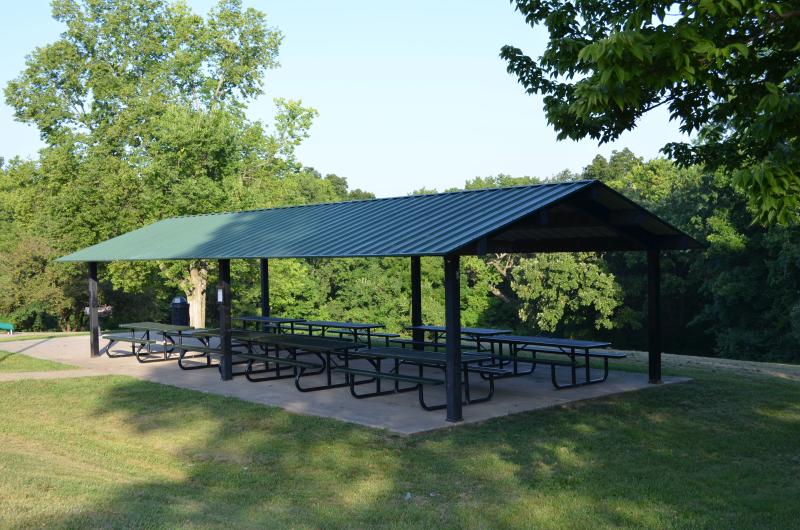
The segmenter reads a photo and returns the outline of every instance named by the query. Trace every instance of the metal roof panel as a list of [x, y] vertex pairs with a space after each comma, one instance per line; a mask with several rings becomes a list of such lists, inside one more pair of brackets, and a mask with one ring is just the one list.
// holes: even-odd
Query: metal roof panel
[[596, 183], [592, 181], [574, 182], [463, 191], [380, 199], [352, 201], [168, 218], [62, 257], [60, 261], [176, 260], [187, 259], [284, 258], [443, 255], [451, 253], [518, 220]]

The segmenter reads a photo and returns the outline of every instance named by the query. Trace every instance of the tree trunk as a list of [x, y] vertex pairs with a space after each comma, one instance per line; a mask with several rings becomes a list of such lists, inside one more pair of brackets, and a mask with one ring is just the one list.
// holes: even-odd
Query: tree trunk
[[206, 315], [206, 296], [208, 277], [208, 265], [204, 262], [193, 262], [190, 267], [189, 275], [189, 279], [186, 290], [187, 299], [190, 306], [189, 310], [190, 324], [192, 327], [199, 328], [205, 327]]

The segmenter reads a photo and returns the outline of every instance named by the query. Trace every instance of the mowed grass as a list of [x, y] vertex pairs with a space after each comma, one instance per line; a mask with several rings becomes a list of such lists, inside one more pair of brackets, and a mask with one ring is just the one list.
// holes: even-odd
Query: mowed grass
[[8, 334], [0, 335], [0, 343], [5, 342], [12, 342], [30, 340], [35, 340], [76, 336], [88, 335], [88, 332], [35, 332], [33, 333], [26, 333], [10, 335]]
[[695, 371], [693, 381], [513, 416], [407, 439], [337, 421], [299, 415], [219, 396], [203, 394], [123, 377], [102, 377], [49, 381], [0, 383], [0, 527], [259, 528], [709, 528], [796, 528], [800, 494], [800, 383], [775, 378]]
[[0, 351], [0, 373], [15, 372], [50, 371], [74, 369], [74, 366], [64, 364], [53, 361], [34, 358], [23, 354]]

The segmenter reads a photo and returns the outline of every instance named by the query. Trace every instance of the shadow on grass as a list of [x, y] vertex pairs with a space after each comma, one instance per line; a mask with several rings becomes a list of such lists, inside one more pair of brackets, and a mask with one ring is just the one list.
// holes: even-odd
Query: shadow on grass
[[85, 392], [97, 392], [87, 403], [86, 427], [101, 437], [89, 452], [110, 460], [109, 468], [125, 468], [117, 480], [66, 516], [40, 514], [24, 519], [22, 526], [95, 527], [309, 527], [408, 527], [453, 528], [558, 527], [580, 528], [641, 527], [747, 528], [791, 526], [800, 488], [794, 479], [800, 466], [796, 442], [800, 437], [800, 384], [716, 376], [699, 381], [511, 416], [418, 437], [405, 438], [332, 420], [296, 415], [242, 401], [123, 378], [84, 381]]
[[1, 363], [5, 362], [16, 354], [11, 352], [1, 351], [0, 352], [0, 363]]

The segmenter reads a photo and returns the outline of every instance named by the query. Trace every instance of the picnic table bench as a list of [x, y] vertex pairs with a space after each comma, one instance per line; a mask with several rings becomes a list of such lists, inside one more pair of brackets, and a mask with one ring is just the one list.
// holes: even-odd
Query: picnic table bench
[[[351, 342], [292, 334], [280, 334], [240, 328], [231, 330], [233, 365], [247, 365], [244, 371], [233, 371], [234, 376], [244, 375], [249, 381], [258, 382], [322, 374], [327, 365], [325, 358], [331, 353], [354, 345]], [[181, 335], [181, 341], [173, 346], [182, 353], [178, 363], [180, 367], [186, 370], [209, 368], [221, 368], [222, 349], [218, 346], [211, 346], [211, 340], [220, 338], [220, 330], [216, 328], [189, 331]], [[184, 362], [187, 352], [199, 352], [206, 357], [206, 363], [202, 365]], [[319, 354], [321, 361], [317, 363], [297, 359], [296, 355], [311, 354]], [[309, 391], [323, 388], [305, 388], [296, 380], [296, 386], [302, 391]], [[184, 342], [188, 338], [198, 339], [201, 344]], [[280, 351], [288, 351], [289, 356], [281, 356]], [[264, 364], [263, 369], [256, 369], [255, 364]], [[270, 347], [274, 348], [275, 354], [270, 356]], [[294, 368], [287, 374], [286, 367]], [[258, 376], [266, 373], [272, 374], [267, 376]], [[330, 385], [322, 385], [326, 388]]]
[[[266, 333], [259, 337], [251, 337], [251, 342], [255, 344], [261, 344], [266, 346], [266, 352], [261, 358], [253, 359], [266, 363], [266, 369], [271, 363], [276, 366], [275, 375], [254, 377], [252, 369], [248, 371], [248, 380], [253, 382], [268, 381], [279, 378], [283, 378], [280, 373], [280, 365], [292, 366], [295, 386], [300, 392], [307, 392], [337, 388], [347, 386], [347, 382], [339, 383], [333, 382], [333, 370], [337, 365], [333, 356], [346, 355], [349, 350], [358, 349], [360, 345], [348, 340], [337, 339], [317, 336], [292, 334], [272, 334]], [[319, 375], [325, 373], [326, 381], [323, 385], [305, 386], [301, 384], [301, 378], [305, 376]], [[297, 357], [305, 355], [315, 356], [319, 362], [310, 363]], [[269, 356], [269, 346], [275, 348], [275, 356]], [[285, 351], [289, 356], [280, 356], [280, 351]]]
[[[348, 354], [346, 366], [337, 366], [334, 370], [345, 374], [350, 387], [351, 395], [359, 399], [417, 390], [420, 406], [426, 410], [438, 410], [446, 407], [446, 403], [431, 405], [426, 402], [424, 392], [425, 386], [437, 386], [445, 383], [445, 379], [427, 377], [424, 372], [425, 368], [446, 369], [447, 357], [445, 353], [420, 350], [411, 350], [400, 347], [377, 347], [364, 350], [358, 350]], [[464, 405], [490, 400], [494, 392], [494, 375], [503, 374], [508, 371], [495, 367], [482, 367], [479, 363], [491, 360], [491, 355], [478, 352], [463, 352], [461, 357], [464, 395]], [[486, 396], [474, 398], [470, 395], [469, 373], [481, 373], [489, 378], [489, 390]], [[351, 367], [348, 361], [366, 359], [372, 364], [373, 370]], [[376, 383], [375, 391], [359, 394], [356, 390], [356, 385], [374, 382]], [[401, 366], [412, 365], [418, 370], [416, 375], [401, 373]], [[393, 381], [394, 385], [391, 390], [381, 390], [380, 382], [384, 379]], [[393, 368], [388, 371], [383, 370], [382, 363], [385, 359], [393, 362]], [[410, 383], [410, 386], [400, 387], [403, 382]], [[357, 376], [367, 378], [359, 381]]]
[[[211, 339], [219, 336], [220, 332], [218, 328], [200, 328], [181, 333], [177, 342], [172, 347], [179, 352], [178, 366], [184, 370], [190, 370], [210, 368], [214, 368], [221, 369], [221, 364], [213, 361], [223, 354], [220, 347], [211, 345]], [[195, 359], [200, 357], [205, 357], [205, 364], [198, 364], [193, 361], [186, 363], [186, 359]], [[233, 365], [237, 365], [246, 364], [246, 361], [234, 358]], [[199, 343], [186, 342], [186, 339], [196, 339]], [[244, 372], [235, 372], [231, 375], [235, 376], [244, 375]], [[231, 347], [235, 348], [241, 345], [234, 341]], [[234, 350], [232, 353], [236, 356], [240, 353]], [[195, 352], [198, 355], [186, 355], [191, 352]], [[238, 330], [232, 330], [233, 334]]]
[[10, 335], [13, 335], [14, 331], [14, 325], [10, 323], [0, 322], [0, 330], [4, 330], [9, 332]]
[[[231, 332], [233, 347], [245, 347], [246, 351], [233, 351], [234, 364], [247, 364], [245, 370], [234, 375], [244, 375], [249, 381], [259, 382], [293, 378], [297, 389], [303, 392], [328, 389], [346, 386], [346, 383], [335, 383], [332, 379], [332, 370], [336, 365], [332, 357], [362, 346], [351, 341], [324, 337], [282, 333], [273, 333], [243, 329], [236, 329]], [[218, 328], [193, 332], [189, 336], [205, 339], [204, 345], [179, 345], [178, 348], [189, 351], [206, 351], [210, 358], [221, 358], [222, 349], [210, 346], [211, 339], [220, 337]], [[302, 377], [317, 375], [326, 374], [326, 384], [312, 386], [304, 386], [301, 381]], [[307, 355], [316, 357], [316, 360], [309, 361], [298, 357]], [[217, 362], [209, 365], [219, 368], [221, 363]], [[260, 370], [255, 365], [264, 365]]]
[[[537, 336], [509, 335], [495, 335], [486, 339], [490, 346], [494, 363], [501, 367], [508, 365], [512, 367], [511, 377], [531, 374], [538, 364], [550, 366], [552, 383], [557, 390], [605, 382], [609, 373], [609, 359], [625, 358], [625, 353], [603, 350], [612, 344], [608, 342]], [[601, 377], [592, 379], [591, 374], [591, 362], [593, 358], [603, 359], [603, 371]], [[566, 384], [559, 382], [556, 371], [559, 366], [570, 368], [570, 382]], [[578, 381], [577, 372], [579, 368], [584, 368], [584, 376], [582, 381]], [[519, 352], [529, 352], [531, 357], [520, 357]], [[566, 357], [566, 359], [551, 358], [553, 355]], [[503, 346], [508, 346], [508, 354], [504, 353]], [[582, 364], [578, 364], [577, 358], [582, 358]], [[521, 365], [528, 365], [526, 369], [521, 369]], [[551, 357], [541, 357], [542, 353]]]

